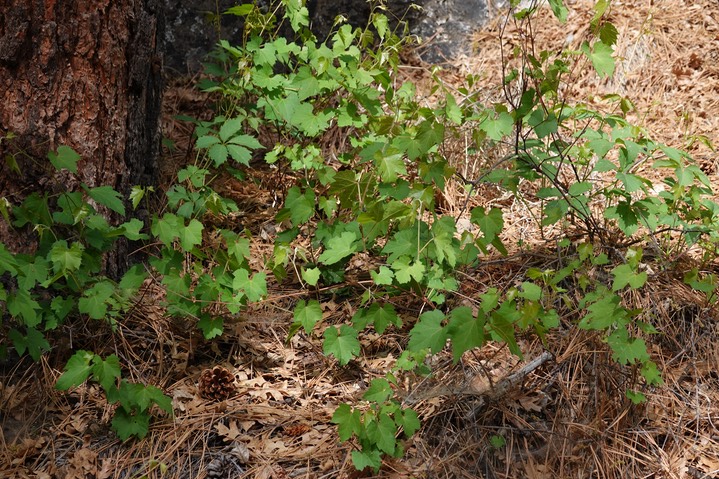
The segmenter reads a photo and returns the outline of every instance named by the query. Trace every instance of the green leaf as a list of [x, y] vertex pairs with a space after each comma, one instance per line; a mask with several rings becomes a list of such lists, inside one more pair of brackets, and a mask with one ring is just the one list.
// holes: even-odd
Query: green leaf
[[382, 152], [378, 152], [375, 156], [374, 162], [382, 181], [387, 183], [391, 183], [397, 180], [399, 175], [408, 174], [404, 163], [403, 155], [401, 153], [393, 154], [386, 154]]
[[633, 289], [639, 289], [644, 285], [648, 277], [647, 273], [645, 272], [636, 273], [629, 264], [623, 264], [613, 268], [612, 273], [615, 278], [612, 286], [613, 291], [619, 291], [628, 285]]
[[58, 379], [56, 385], [56, 389], [61, 390], [66, 390], [81, 385], [89, 377], [92, 370], [91, 362], [94, 358], [96, 354], [83, 350], [79, 350], [69, 359], [64, 369], [65, 371]]
[[388, 263], [391, 265], [401, 257], [405, 256], [413, 258], [417, 255], [418, 249], [418, 235], [417, 228], [407, 228], [399, 231], [388, 241], [382, 251], [383, 254], [388, 254]]
[[324, 333], [324, 339], [323, 350], [326, 355], [332, 355], [339, 361], [340, 365], [345, 365], [354, 357], [360, 354], [360, 344], [357, 338], [357, 332], [350, 326], [343, 324], [338, 331], [336, 327], [332, 326], [328, 327]]
[[501, 435], [494, 435], [490, 437], [490, 443], [494, 449], [499, 449], [503, 448], [506, 444], [506, 439]]
[[403, 410], [401, 415], [396, 417], [398, 424], [402, 426], [403, 429], [406, 436], [409, 437], [413, 436], [415, 432], [419, 430], [421, 426], [417, 413], [412, 409], [408, 408], [408, 409]]
[[545, 111], [541, 108], [537, 108], [529, 117], [527, 121], [528, 124], [533, 127], [538, 138], [543, 138], [558, 131], [558, 122], [556, 116], [551, 112], [545, 115]]
[[646, 343], [642, 339], [636, 338], [630, 338], [626, 328], [620, 328], [615, 331], [607, 338], [607, 342], [610, 346], [613, 352], [612, 358], [621, 364], [628, 365], [649, 360], [649, 355], [647, 351]]
[[125, 208], [120, 194], [109, 186], [101, 186], [93, 188], [89, 188], [83, 185], [83, 187], [90, 197], [98, 203], [105, 206], [111, 210], [124, 216], [125, 214]]
[[329, 125], [329, 119], [333, 116], [328, 113], [314, 113], [314, 109], [311, 103], [300, 101], [298, 94], [293, 92], [287, 95], [286, 99], [274, 104], [279, 117], [289, 125], [295, 127], [306, 134], [311, 137], [316, 135], [320, 132], [326, 130]]
[[209, 148], [214, 145], [220, 143], [220, 139], [215, 136], [208, 135], [202, 136], [197, 139], [196, 144], [196, 148], [201, 149], [205, 149]]
[[391, 324], [397, 327], [401, 327], [402, 321], [391, 304], [380, 305], [379, 303], [374, 303], [369, 309], [365, 310], [366, 319], [374, 324], [374, 328], [378, 333], [383, 334], [388, 326]]
[[381, 413], [377, 420], [371, 422], [366, 426], [368, 439], [374, 443], [380, 450], [387, 454], [392, 455], [394, 454], [397, 443], [396, 439], [397, 427], [395, 422], [387, 414]]
[[22, 290], [30, 291], [36, 284], [45, 282], [48, 278], [50, 272], [49, 268], [49, 264], [46, 259], [41, 256], [36, 256], [33, 262], [26, 263], [18, 267], [18, 287]]
[[617, 41], [618, 37], [618, 31], [615, 25], [609, 22], [605, 22], [601, 27], [599, 31], [599, 37], [602, 43], [606, 45], [615, 45]]
[[133, 388], [132, 393], [134, 403], [138, 405], [141, 412], [146, 411], [150, 408], [151, 405], [157, 403], [158, 398], [163, 403], [165, 403], [164, 395], [160, 389], [152, 385], [132, 384]]
[[615, 64], [613, 56], [612, 58], [613, 51], [612, 46], [606, 44], [601, 41], [596, 41], [591, 48], [587, 42], [582, 43], [581, 49], [590, 60], [600, 77], [610, 77], [614, 74]]
[[[176, 232], [180, 241], [180, 245], [184, 251], [190, 251], [197, 245], [202, 244], [202, 233], [204, 226], [201, 222], [192, 218], [187, 226], [183, 226], [178, 230]], [[184, 223], [182, 220], [180, 223]]]
[[633, 404], [637, 405], [641, 404], [645, 402], [647, 398], [646, 397], [643, 393], [630, 390], [627, 390], [625, 393], [626, 397], [631, 400]]
[[28, 290], [22, 289], [18, 289], [15, 294], [8, 294], [7, 303], [8, 312], [16, 319], [22, 318], [22, 322], [29, 327], [34, 327], [41, 323], [41, 314], [39, 313], [42, 309], [39, 303], [32, 298]]
[[331, 422], [338, 425], [338, 434], [341, 441], [346, 441], [355, 434], [359, 434], [362, 429], [361, 416], [359, 410], [353, 410], [348, 404], [342, 403], [335, 411], [332, 417]]
[[63, 298], [62, 296], [56, 296], [52, 301], [50, 307], [55, 316], [55, 317], [59, 322], [68, 316], [68, 315], [76, 305], [76, 300], [74, 296], [71, 296], [67, 298]]
[[162, 390], [154, 386], [146, 386], [147, 391], [150, 398], [158, 407], [167, 413], [171, 415], [173, 414], [172, 399], [164, 394]]
[[[428, 153], [438, 145], [440, 145], [444, 139], [444, 125], [436, 120], [424, 120], [419, 126], [415, 140], [415, 144], [418, 149], [417, 152], [420, 156]], [[409, 159], [413, 160], [416, 159], [416, 156], [410, 155]]]
[[248, 238], [237, 237], [234, 233], [225, 231], [223, 234], [227, 242], [227, 252], [233, 256], [238, 262], [243, 263], [245, 259], [250, 257], [250, 246]]
[[392, 270], [386, 266], [382, 265], [378, 271], [369, 271], [372, 279], [376, 285], [391, 285], [394, 277], [394, 274]]
[[659, 385], [663, 384], [663, 379], [661, 378], [661, 374], [657, 366], [653, 361], [649, 360], [645, 360], [642, 366], [641, 371], [642, 376], [644, 377], [648, 384], [653, 385]]
[[388, 381], [383, 378], [376, 378], [371, 381], [370, 386], [365, 392], [362, 397], [365, 400], [381, 404], [388, 400], [394, 393]]
[[119, 359], [115, 354], [108, 356], [104, 361], [100, 356], [96, 355], [92, 358], [92, 371], [93, 377], [106, 391], [114, 387], [117, 378], [121, 377], [121, 372]]
[[444, 314], [438, 310], [433, 310], [422, 314], [419, 319], [418, 323], [413, 327], [410, 333], [409, 349], [413, 351], [419, 351], [425, 349], [429, 349], [435, 354], [444, 348], [448, 335], [446, 329], [441, 325], [445, 318]]
[[230, 8], [225, 11], [224, 14], [229, 14], [239, 16], [244, 16], [248, 15], [253, 12], [256, 7], [253, 3], [247, 3], [245, 4], [238, 5]]
[[242, 134], [233, 137], [229, 139], [228, 143], [232, 145], [238, 145], [243, 146], [249, 149], [258, 149], [263, 148], [263, 145], [254, 137], [250, 135]]
[[370, 449], [372, 450], [352, 451], [352, 463], [356, 470], [361, 471], [368, 467], [375, 471], [379, 471], [382, 461], [380, 450]]
[[499, 308], [492, 312], [489, 317], [489, 321], [491, 328], [491, 333], [494, 340], [501, 340], [507, 343], [510, 351], [521, 358], [522, 354], [516, 341], [515, 328], [516, 322], [521, 318], [521, 313], [517, 310], [515, 301], [511, 300], [507, 300], [502, 302]]
[[356, 242], [357, 238], [355, 232], [345, 231], [341, 235], [330, 238], [327, 243], [327, 247], [323, 253], [319, 256], [319, 261], [327, 265], [332, 265], [355, 253], [358, 246]]
[[243, 165], [248, 166], [252, 157], [251, 151], [242, 146], [232, 144], [228, 144], [226, 147], [230, 157], [231, 157], [237, 162]]
[[78, 309], [80, 313], [86, 314], [93, 319], [103, 319], [107, 315], [108, 307], [108, 301], [115, 291], [115, 288], [113, 284], [106, 280], [97, 283], [83, 292], [83, 296], [78, 301]]
[[227, 159], [229, 153], [226, 145], [218, 143], [210, 147], [207, 153], [208, 157], [213, 161], [215, 166], [218, 167], [226, 163]]
[[198, 327], [203, 333], [204, 338], [209, 340], [222, 335], [223, 331], [224, 323], [223, 319], [220, 317], [213, 318], [208, 315], [203, 315], [200, 319], [197, 324]]
[[133, 186], [130, 193], [129, 198], [130, 198], [133, 209], [138, 209], [137, 208], [144, 197], [147, 191], [154, 191], [154, 188], [152, 187]]
[[438, 261], [447, 263], [452, 268], [456, 267], [458, 243], [455, 238], [456, 230], [455, 219], [449, 216], [444, 216], [432, 224], [432, 232], [434, 236], [433, 243], [436, 255]]
[[255, 302], [258, 301], [267, 294], [266, 277], [266, 272], [256, 272], [250, 280], [248, 269], [241, 268], [235, 271], [233, 275], [233, 281], [232, 285], [233, 289], [243, 291], [249, 301]]
[[82, 254], [84, 250], [84, 246], [78, 242], [74, 242], [70, 248], [65, 240], [60, 240], [55, 242], [49, 253], [49, 258], [53, 263], [54, 272], [69, 272], [78, 270], [80, 268], [82, 261]]
[[304, 329], [306, 334], [310, 335], [316, 324], [322, 320], [322, 311], [320, 303], [316, 300], [310, 300], [308, 303], [301, 299], [297, 304], [294, 311], [294, 323], [299, 325]]
[[499, 141], [506, 136], [510, 135], [512, 133], [514, 126], [513, 118], [509, 113], [502, 111], [496, 116], [492, 113], [478, 126], [485, 131], [488, 137], [495, 141]]
[[569, 188], [568, 193], [572, 196], [579, 196], [591, 191], [593, 189], [593, 185], [588, 182], [578, 182], [572, 184]]
[[294, 186], [288, 190], [284, 208], [277, 214], [277, 220], [280, 221], [290, 217], [293, 227], [306, 222], [314, 215], [315, 209], [315, 196], [313, 190], [307, 189], [303, 194], [298, 187]]
[[611, 206], [605, 209], [604, 214], [605, 218], [618, 220], [617, 221], [620, 228], [627, 236], [631, 236], [638, 230], [639, 224], [639, 219], [632, 205], [626, 202], [620, 202], [615, 206]]
[[165, 213], [162, 218], [154, 219], [151, 228], [151, 233], [161, 241], [166, 247], [171, 247], [174, 240], [178, 235], [179, 228], [184, 228], [184, 220], [180, 218], [176, 215], [171, 213]]
[[148, 239], [147, 235], [141, 232], [142, 228], [144, 227], [144, 223], [140, 220], [136, 218], [132, 218], [132, 219], [120, 225], [118, 231], [124, 236], [132, 241], [136, 241], [141, 240]]
[[646, 181], [639, 177], [635, 175], [622, 172], [617, 172], [616, 175], [617, 179], [621, 181], [624, 185], [624, 190], [628, 193], [632, 193], [638, 191], [642, 189]]
[[550, 201], [546, 204], [544, 209], [545, 217], [542, 221], [542, 225], [551, 225], [555, 223], [564, 218], [569, 210], [569, 203], [563, 199], [559, 199]]
[[604, 172], [616, 170], [616, 165], [611, 161], [605, 158], [608, 152], [614, 147], [615, 143], [602, 137], [602, 138], [595, 139], [588, 142], [587, 145], [597, 156], [599, 160], [595, 166], [593, 171], [600, 172]]
[[541, 287], [533, 283], [527, 282], [522, 282], [522, 291], [519, 295], [524, 298], [531, 301], [538, 301], [541, 299], [542, 291]]
[[483, 312], [488, 314], [491, 311], [496, 308], [499, 303], [500, 296], [497, 288], [489, 288], [486, 292], [480, 295], [481, 303], [480, 307]]
[[8, 336], [12, 341], [19, 356], [21, 356], [27, 351], [34, 361], [38, 361], [43, 351], [50, 350], [50, 345], [43, 334], [43, 333], [32, 327], [27, 327], [27, 335], [22, 335], [17, 329], [10, 329]]
[[321, 270], [318, 268], [302, 268], [301, 273], [302, 279], [308, 284], [312, 286], [316, 286], [318, 282], [321, 275]]
[[16, 269], [18, 265], [15, 257], [12, 253], [8, 251], [4, 243], [0, 242], [0, 274], [8, 272], [13, 276], [15, 276], [17, 271]]
[[116, 432], [121, 440], [124, 441], [134, 436], [140, 439], [144, 438], [149, 430], [149, 425], [150, 417], [148, 413], [130, 413], [119, 407], [115, 412], [112, 422], [112, 427]]
[[492, 242], [498, 235], [502, 231], [504, 223], [503, 224], [502, 210], [498, 208], [491, 208], [488, 213], [482, 206], [471, 209], [471, 214], [470, 221], [478, 226], [484, 235], [484, 241], [488, 244]]
[[568, 13], [568, 9], [564, 5], [562, 0], [549, 0], [550, 8], [551, 6], [552, 11], [557, 19], [562, 23], [566, 23]]
[[67, 192], [61, 194], [57, 200], [57, 206], [61, 211], [55, 211], [52, 216], [54, 221], [58, 223], [69, 225], [77, 224], [89, 214], [89, 206], [85, 204], [81, 192]]
[[200, 188], [205, 185], [206, 181], [206, 177], [210, 172], [206, 169], [200, 168], [195, 165], [189, 165], [177, 172], [177, 178], [179, 182], [184, 182], [189, 180], [192, 185], [196, 188]]
[[485, 323], [485, 318], [481, 316], [474, 318], [471, 309], [467, 307], [460, 307], [452, 310], [450, 320], [447, 329], [447, 334], [451, 341], [454, 362], [457, 363], [461, 358], [463, 353], [472, 349], [483, 346], [485, 341], [484, 329]]
[[457, 105], [456, 100], [451, 93], [446, 93], [446, 101], [444, 111], [447, 119], [458, 125], [462, 125], [463, 116], [461, 108]]
[[588, 313], [579, 323], [579, 328], [583, 329], [596, 330], [605, 329], [617, 323], [621, 323], [626, 317], [626, 310], [620, 306], [620, 298], [614, 294], [608, 294], [601, 297], [595, 302], [587, 307]]
[[593, 9], [595, 12], [590, 23], [593, 27], [596, 27], [603, 16], [607, 10], [609, 6], [609, 0], [596, 0], [594, 4]]
[[58, 148], [57, 152], [49, 152], [48, 157], [51, 163], [57, 170], [65, 169], [77, 175], [77, 163], [80, 158], [80, 155], [68, 146], [63, 145]]
[[219, 131], [219, 136], [222, 142], [226, 142], [238, 132], [243, 126], [244, 118], [234, 118], [225, 121], [222, 125]]
[[392, 263], [392, 267], [395, 272], [395, 277], [398, 283], [403, 284], [409, 283], [413, 279], [418, 282], [420, 282], [424, 276], [426, 269], [425, 265], [422, 261], [416, 260], [410, 264], [408, 257], [402, 257]]

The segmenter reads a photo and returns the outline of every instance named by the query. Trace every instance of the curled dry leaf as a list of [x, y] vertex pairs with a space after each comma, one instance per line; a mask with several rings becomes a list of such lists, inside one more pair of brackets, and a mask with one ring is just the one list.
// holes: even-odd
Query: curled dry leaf
[[237, 458], [241, 464], [246, 464], [249, 462], [250, 454], [248, 447], [242, 443], [236, 443], [230, 451], [230, 454]]

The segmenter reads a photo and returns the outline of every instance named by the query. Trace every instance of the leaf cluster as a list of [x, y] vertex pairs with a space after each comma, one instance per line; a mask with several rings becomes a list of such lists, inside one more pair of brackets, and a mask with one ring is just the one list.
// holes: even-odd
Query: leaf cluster
[[[217, 77], [203, 84], [205, 90], [222, 94], [221, 116], [199, 133], [196, 146], [216, 166], [229, 158], [246, 165], [247, 152], [234, 156], [228, 148], [234, 136], [263, 134], [263, 146], [243, 138], [255, 161], [263, 161], [297, 180], [283, 192], [284, 205], [275, 217], [281, 227], [268, 268], [279, 282], [293, 269], [311, 298], [298, 300], [288, 338], [301, 332], [323, 338], [324, 352], [344, 366], [361, 353], [360, 334], [369, 327], [381, 334], [404, 323], [391, 300], [401, 294], [420, 300], [425, 310], [410, 329], [407, 349], [398, 362], [398, 369], [424, 369], [423, 357], [443, 350], [449, 342], [455, 362], [467, 351], [491, 341], [506, 343], [514, 354], [521, 356], [516, 333], [530, 331], [541, 337], [561, 324], [556, 300], [581, 315], [577, 327], [602, 331], [617, 363], [638, 368], [648, 386], [662, 382], [641, 335], [653, 332], [641, 312], [624, 307], [623, 291], [642, 289], [648, 279], [637, 243], [647, 236], [665, 250], [716, 241], [717, 207], [710, 199], [709, 181], [685, 153], [655, 142], [624, 118], [633, 106], [628, 99], [611, 94], [603, 99], [610, 114], [564, 96], [576, 64], [589, 62], [601, 78], [613, 75], [617, 30], [606, 18], [611, 4], [598, 0], [590, 24], [591, 37], [576, 50], [535, 51], [532, 37], [535, 2], [525, 9], [513, 1], [510, 16], [527, 35], [506, 58], [504, 85], [505, 101], [487, 106], [479, 100], [469, 76], [467, 86], [450, 90], [436, 77], [431, 93], [437, 100], [432, 107], [420, 103], [412, 82], [397, 82], [398, 52], [406, 41], [390, 33], [386, 17], [375, 10], [366, 29], [339, 24], [325, 42], [319, 42], [306, 29], [306, 12], [283, 1], [285, 16], [253, 22], [242, 46], [220, 41], [216, 64], [208, 70]], [[486, 256], [508, 253], [503, 236], [505, 213], [502, 208], [477, 206], [468, 210], [471, 228], [457, 228], [457, 219], [441, 210], [437, 200], [450, 181], [463, 180], [469, 198], [481, 183], [490, 183], [522, 200], [521, 183], [533, 183], [540, 206], [536, 219], [539, 228], [558, 227], [581, 241], [559, 241], [558, 250], [572, 249], [557, 270], [528, 271], [527, 280], [511, 287], [491, 287], [475, 300], [475, 307], [451, 307], [447, 301], [458, 289], [457, 273], [477, 266]], [[361, 449], [352, 456], [356, 467], [378, 469], [383, 454], [397, 455], [396, 436], [403, 423], [401, 409], [392, 409], [390, 385], [379, 382], [370, 387], [368, 412], [342, 405], [335, 416], [343, 441], [355, 436]], [[369, 281], [364, 282], [361, 308], [343, 324], [325, 324], [319, 289], [342, 291], [353, 258], [370, 258]], [[446, 143], [463, 138], [468, 154], [508, 144], [508, 155], [474, 179], [462, 177], [447, 154]], [[659, 194], [652, 181], [636, 172], [645, 163], [669, 173]], [[328, 133], [346, 140], [343, 150], [329, 155], [322, 142]], [[298, 37], [294, 40], [271, 33], [272, 28], [287, 20]], [[558, 20], [565, 22], [569, 11], [562, 0], [548, 2]], [[713, 280], [696, 274], [686, 280], [713, 294]], [[625, 251], [621, 263], [610, 265], [604, 250], [611, 246]], [[611, 281], [593, 281], [589, 272], [603, 267]], [[259, 13], [245, 5], [228, 13], [250, 17]], [[580, 289], [580, 299], [568, 294], [568, 286]], [[300, 237], [310, 238], [310, 247], [298, 247]], [[628, 392], [634, 401], [642, 399], [640, 393]]]

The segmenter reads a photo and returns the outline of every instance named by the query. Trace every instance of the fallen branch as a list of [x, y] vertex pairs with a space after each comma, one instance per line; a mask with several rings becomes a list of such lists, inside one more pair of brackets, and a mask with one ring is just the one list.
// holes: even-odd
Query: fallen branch
[[495, 401], [506, 396], [510, 391], [522, 383], [529, 374], [548, 361], [554, 358], [550, 352], [545, 351], [538, 357], [524, 365], [521, 369], [503, 378], [494, 385], [489, 384], [483, 381], [484, 387], [475, 388], [475, 381], [470, 381], [462, 392], [458, 394], [467, 394], [480, 396], [480, 402], [472, 410], [468, 415], [466, 419], [474, 419], [488, 401]]
[[545, 363], [554, 358], [552, 354], [545, 351], [538, 357], [527, 363], [517, 371], [512, 373], [493, 384], [486, 376], [479, 374], [470, 377], [457, 386], [442, 385], [418, 394], [414, 392], [405, 398], [404, 402], [408, 404], [414, 404], [420, 401], [442, 396], [463, 395], [480, 396], [480, 402], [468, 416], [468, 420], [475, 417], [478, 411], [489, 401], [495, 401], [505, 396], [513, 389], [522, 383], [529, 374]]

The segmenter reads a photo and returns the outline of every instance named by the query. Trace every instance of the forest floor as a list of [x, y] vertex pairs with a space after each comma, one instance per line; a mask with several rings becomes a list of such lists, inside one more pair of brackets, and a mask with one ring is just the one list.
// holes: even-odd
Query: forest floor
[[[39, 361], [0, 365], [0, 478], [205, 478], [211, 470], [223, 471], [219, 477], [270, 478], [349, 478], [372, 477], [353, 470], [349, 456], [353, 443], [340, 443], [330, 418], [339, 403], [357, 403], [370, 381], [392, 368], [406, 340], [406, 329], [380, 335], [367, 332], [362, 335], [362, 355], [344, 367], [322, 354], [321, 338], [298, 334], [286, 343], [294, 303], [307, 294], [293, 273], [284, 283], [268, 283], [268, 297], [226, 324], [225, 335], [206, 343], [197, 329], [166, 315], [162, 307], [163, 289], [151, 280], [115, 334], [94, 323], [73, 326], [72, 336], [83, 348], [117, 353], [132, 379], [159, 386], [172, 397], [175, 416], [154, 421], [146, 438], [122, 443], [108, 430], [112, 409], [97, 386], [88, 384], [64, 394], [53, 387], [65, 363], [55, 350]], [[600, 335], [566, 326], [552, 331], [543, 343], [533, 336], [520, 337], [524, 361], [511, 354], [505, 346], [491, 343], [467, 354], [454, 366], [449, 350], [433, 357], [431, 378], [403, 376], [401, 395], [419, 414], [424, 427], [406, 443], [405, 458], [386, 460], [377, 478], [659, 478], [693, 479], [719, 477], [719, 319], [716, 308], [682, 282], [682, 274], [692, 260], [689, 256], [672, 266], [647, 264], [659, 271], [629, 303], [650, 312], [659, 334], [645, 338], [665, 384], [642, 391], [649, 400], [635, 406], [623, 394], [636, 378], [636, 371], [616, 365]], [[631, 120], [647, 129], [654, 139], [690, 152], [719, 189], [719, 162], [700, 137], [714, 141], [719, 127], [719, 12], [713, 0], [614, 0], [611, 21], [619, 28], [618, 69], [612, 80], [597, 80], [594, 72], [576, 72], [569, 97], [580, 98], [614, 92], [629, 97], [637, 107]], [[496, 257], [463, 274], [456, 302], [475, 297], [491, 286], [520, 284], [528, 267], [551, 268], [556, 259], [526, 211], [533, 206], [489, 187], [480, 194], [483, 204], [505, 206], [505, 244], [517, 245], [508, 257]], [[274, 217], [281, 193], [276, 171], [258, 165], [248, 173], [254, 183], [220, 178], [215, 188], [238, 203], [241, 214], [227, 220], [252, 233], [252, 268], [262, 269], [273, 248]], [[166, 152], [167, 178], [195, 156], [189, 145], [192, 127], [172, 119], [179, 114], [199, 115], [208, 110], [208, 100], [188, 83], [174, 83], [165, 94], [165, 136], [175, 141], [176, 150]], [[441, 75], [448, 84], [459, 83], [468, 72], [478, 76], [488, 98], [498, 94], [501, 75], [499, 40], [504, 18], [499, 18], [474, 36], [477, 54], [459, 61]], [[538, 18], [537, 45], [577, 47], [591, 18], [590, 1], [576, 1], [567, 24], [559, 25], [546, 10]], [[198, 379], [203, 370], [221, 365], [236, 375], [239, 392], [222, 403], [209, 401], [198, 395]], [[360, 307], [361, 287], [348, 284], [347, 294], [322, 298], [326, 323], [342, 323]], [[408, 324], [420, 313], [415, 300], [399, 297], [393, 305]], [[421, 86], [430, 74], [426, 65], [405, 66], [402, 73]], [[459, 156], [454, 163], [468, 179], [488, 165], [467, 163]], [[465, 199], [446, 190], [445, 211], [460, 211]], [[504, 33], [505, 48], [512, 43], [510, 26]], [[352, 265], [358, 272], [367, 266], [357, 257]], [[504, 390], [508, 378], [520, 378]]]

